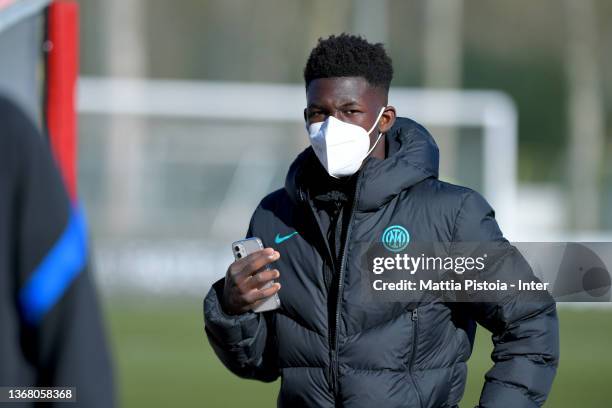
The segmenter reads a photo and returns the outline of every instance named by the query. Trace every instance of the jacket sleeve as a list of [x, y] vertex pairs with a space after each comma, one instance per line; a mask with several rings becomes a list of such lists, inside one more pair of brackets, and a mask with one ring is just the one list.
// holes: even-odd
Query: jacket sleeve
[[111, 407], [115, 405], [111, 363], [97, 297], [88, 268], [88, 245], [83, 216], [76, 203], [71, 203], [48, 145], [28, 118], [14, 106], [2, 99], [0, 106], [5, 122], [6, 137], [11, 137], [16, 159], [13, 173], [16, 181], [14, 193], [15, 209], [13, 231], [15, 246], [16, 299], [18, 307], [23, 354], [33, 369], [36, 386], [76, 386], [78, 406], [99, 407]]
[[[486, 300], [465, 303], [470, 313], [476, 321], [491, 332], [494, 348], [492, 353], [493, 367], [485, 374], [485, 382], [480, 398], [479, 407], [486, 408], [499, 407], [526, 408], [539, 407], [544, 404], [555, 376], [559, 358], [559, 345], [558, 322], [554, 299], [547, 293], [535, 295], [526, 291], [512, 290]], [[456, 220], [454, 241], [478, 243], [485, 248], [495, 248], [495, 257], [483, 272], [480, 278], [489, 282], [517, 280], [535, 280], [532, 270], [519, 251], [504, 238], [495, 220], [493, 210], [482, 196], [472, 191], [464, 199]]]
[[[276, 348], [274, 344], [274, 311], [259, 313], [249, 311], [239, 315], [229, 315], [224, 312], [221, 305], [225, 278], [221, 278], [213, 284], [204, 300], [204, 326], [206, 335], [215, 353], [224, 365], [232, 372], [241, 378], [254, 379], [266, 382], [271, 382], [277, 379], [280, 375], [276, 357]], [[246, 237], [252, 237], [252, 220]]]

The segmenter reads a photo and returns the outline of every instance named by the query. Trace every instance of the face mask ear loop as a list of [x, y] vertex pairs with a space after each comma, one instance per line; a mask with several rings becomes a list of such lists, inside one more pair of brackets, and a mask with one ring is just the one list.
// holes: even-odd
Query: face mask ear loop
[[[382, 132], [379, 132], [379, 135], [376, 141], [366, 154], [365, 158], [366, 157], [368, 157], [370, 153], [371, 153], [378, 143], [380, 139], [383, 134]], [[380, 119], [380, 118], [386, 107], [383, 107], [380, 112], [374, 124], [368, 133], [368, 135], [370, 134], [372, 130], [374, 130], [375, 127]]]
[[383, 134], [382, 132], [379, 132], [379, 135], [376, 141], [373, 145], [369, 150], [366, 155], [367, 158], [372, 151], [373, 151], [380, 139]]
[[367, 133], [368, 133], [368, 135], [372, 132], [378, 123], [383, 113], [386, 108], [387, 107], [383, 107], [379, 113], [376, 120], [373, 125]]

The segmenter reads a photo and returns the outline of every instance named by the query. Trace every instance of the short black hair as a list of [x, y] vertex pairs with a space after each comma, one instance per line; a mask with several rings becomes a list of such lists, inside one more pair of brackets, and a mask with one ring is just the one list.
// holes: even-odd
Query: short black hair
[[388, 92], [393, 74], [392, 62], [381, 43], [372, 44], [360, 36], [343, 33], [339, 35], [332, 35], [325, 39], [319, 38], [318, 43], [311, 52], [304, 69], [304, 78], [306, 87], [315, 79], [353, 76], [365, 78], [370, 85], [384, 89]]

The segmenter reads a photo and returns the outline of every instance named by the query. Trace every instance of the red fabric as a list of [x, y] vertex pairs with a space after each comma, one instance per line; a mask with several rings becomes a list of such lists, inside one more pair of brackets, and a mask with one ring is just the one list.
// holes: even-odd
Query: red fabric
[[76, 174], [77, 144], [76, 89], [78, 71], [78, 4], [73, 1], [55, 1], [49, 6], [48, 15], [48, 29], [47, 36], [50, 46], [47, 62], [47, 82], [46, 117], [50, 140], [53, 152], [59, 165], [71, 199], [75, 201], [77, 194]]

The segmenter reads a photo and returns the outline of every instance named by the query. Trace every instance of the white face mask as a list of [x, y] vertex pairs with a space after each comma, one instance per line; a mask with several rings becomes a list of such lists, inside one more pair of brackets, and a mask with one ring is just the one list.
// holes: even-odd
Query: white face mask
[[360, 126], [341, 121], [330, 115], [324, 122], [320, 122], [312, 123], [307, 129], [309, 133], [309, 138], [314, 151], [321, 163], [332, 177], [338, 178], [351, 175], [357, 172], [361, 166], [362, 162], [371, 152], [376, 146], [383, 133], [379, 133], [377, 140], [371, 148], [369, 148], [370, 142], [369, 135], [375, 128], [386, 107], [383, 107], [369, 132]]

